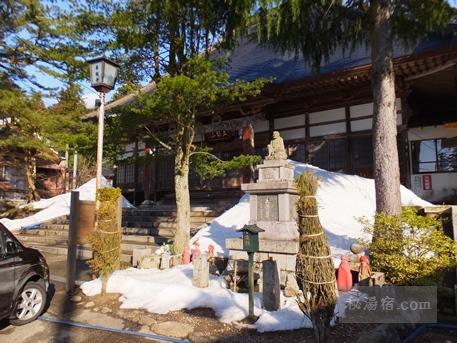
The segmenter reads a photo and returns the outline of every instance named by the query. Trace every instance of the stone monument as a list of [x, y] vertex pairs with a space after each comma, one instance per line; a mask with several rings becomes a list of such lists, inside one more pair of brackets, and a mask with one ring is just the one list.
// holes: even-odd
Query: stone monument
[[[268, 155], [262, 164], [257, 166], [258, 172], [258, 181], [254, 183], [242, 184], [242, 190], [250, 195], [250, 224], [256, 224], [266, 232], [259, 233], [259, 252], [255, 254], [255, 261], [260, 271], [262, 261], [272, 259], [276, 261], [279, 267], [281, 284], [285, 284], [287, 274], [295, 272], [296, 255], [298, 251], [298, 241], [299, 237], [296, 216], [295, 204], [297, 197], [297, 192], [294, 180], [294, 167], [288, 163], [283, 141], [278, 131], [274, 131], [272, 140], [268, 147]], [[226, 246], [230, 251], [231, 259], [247, 259], [247, 255], [243, 250], [242, 239], [226, 239]]]

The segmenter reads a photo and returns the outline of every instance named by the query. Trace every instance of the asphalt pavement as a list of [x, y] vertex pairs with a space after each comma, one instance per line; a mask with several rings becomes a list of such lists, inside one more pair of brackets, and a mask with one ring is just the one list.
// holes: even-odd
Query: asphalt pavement
[[[59, 323], [55, 323], [39, 319], [31, 323], [17, 327], [9, 324], [7, 320], [0, 321], [0, 343], [35, 343], [60, 342], [71, 343], [88, 342], [92, 343], [105, 342], [164, 342], [161, 340], [157, 340], [145, 337], [141, 337], [123, 333], [106, 331], [101, 329], [92, 329]], [[43, 316], [48, 318], [61, 319], [73, 323], [79, 323], [111, 328], [117, 330], [128, 330], [130, 323], [125, 322], [123, 319], [117, 318], [101, 313], [95, 313], [76, 304], [68, 300], [65, 289], [66, 256], [53, 255], [47, 254], [46, 259], [50, 268], [51, 279], [51, 283], [48, 295], [50, 301], [46, 310]], [[84, 262], [78, 260], [77, 275], [77, 280], [83, 281], [90, 280], [90, 271]]]

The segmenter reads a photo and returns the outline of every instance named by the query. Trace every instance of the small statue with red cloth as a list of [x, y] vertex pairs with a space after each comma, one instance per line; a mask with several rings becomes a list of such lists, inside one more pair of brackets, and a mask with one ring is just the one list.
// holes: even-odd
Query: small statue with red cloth
[[349, 265], [349, 257], [346, 255], [342, 255], [341, 258], [341, 262], [338, 268], [337, 273], [337, 284], [338, 290], [343, 291], [348, 291], [352, 289], [353, 284], [351, 271]]

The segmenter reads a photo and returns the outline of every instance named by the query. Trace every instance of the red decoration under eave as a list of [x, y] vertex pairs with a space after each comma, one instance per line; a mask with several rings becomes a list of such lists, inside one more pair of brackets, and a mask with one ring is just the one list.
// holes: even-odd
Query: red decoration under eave
[[341, 262], [338, 268], [337, 273], [337, 284], [338, 290], [343, 291], [348, 291], [352, 289], [353, 282], [352, 281], [352, 276], [349, 265], [349, 257], [346, 255], [342, 255], [341, 258]]

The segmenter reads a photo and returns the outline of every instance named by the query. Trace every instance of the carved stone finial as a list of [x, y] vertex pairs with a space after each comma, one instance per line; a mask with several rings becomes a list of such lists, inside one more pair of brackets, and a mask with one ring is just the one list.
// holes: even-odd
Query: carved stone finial
[[282, 138], [281, 139], [280, 134], [278, 131], [274, 131], [273, 134], [273, 138], [268, 146], [268, 155], [265, 160], [286, 160], [287, 158], [287, 154], [284, 146], [284, 142]]

